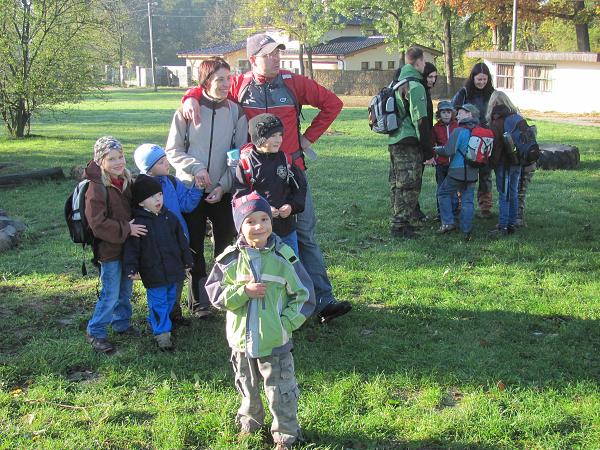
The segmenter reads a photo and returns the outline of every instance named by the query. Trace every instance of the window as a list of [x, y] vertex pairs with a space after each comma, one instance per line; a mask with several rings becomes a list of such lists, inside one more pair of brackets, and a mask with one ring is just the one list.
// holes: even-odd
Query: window
[[496, 79], [497, 87], [499, 88], [511, 90], [514, 89], [514, 64], [498, 64], [496, 71]]
[[376, 61], [375, 64], [375, 70], [382, 70], [382, 62], [380, 61]]
[[389, 68], [387, 69], [395, 69], [395, 61], [388, 61], [387, 67]]
[[361, 70], [369, 70], [369, 62], [361, 62]]
[[526, 90], [538, 92], [550, 92], [552, 89], [552, 72], [553, 66], [524, 65], [524, 72], [523, 89]]

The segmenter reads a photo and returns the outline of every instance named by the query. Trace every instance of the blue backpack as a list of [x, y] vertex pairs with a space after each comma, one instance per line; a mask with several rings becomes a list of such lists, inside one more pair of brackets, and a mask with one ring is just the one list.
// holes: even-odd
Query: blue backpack
[[519, 114], [515, 113], [508, 116], [504, 119], [504, 135], [508, 142], [514, 147], [518, 161], [523, 166], [531, 164], [537, 161], [540, 155], [540, 150], [536, 138], [537, 130], [535, 126], [529, 126], [524, 118]]

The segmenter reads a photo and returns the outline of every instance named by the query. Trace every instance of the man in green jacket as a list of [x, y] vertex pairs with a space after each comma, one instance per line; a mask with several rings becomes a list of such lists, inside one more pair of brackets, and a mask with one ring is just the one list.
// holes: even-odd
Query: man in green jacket
[[423, 51], [417, 47], [410, 47], [407, 51], [405, 56], [407, 64], [402, 67], [398, 80], [408, 79], [408, 84], [397, 90], [396, 97], [401, 122], [399, 128], [389, 137], [390, 167], [389, 179], [390, 183], [392, 208], [391, 231], [393, 237], [414, 238], [418, 237], [415, 228], [415, 219], [418, 215], [418, 201], [423, 170], [423, 162], [433, 157], [433, 150], [431, 140], [431, 124], [427, 114], [427, 104], [425, 88], [422, 82], [422, 74], [425, 64]]

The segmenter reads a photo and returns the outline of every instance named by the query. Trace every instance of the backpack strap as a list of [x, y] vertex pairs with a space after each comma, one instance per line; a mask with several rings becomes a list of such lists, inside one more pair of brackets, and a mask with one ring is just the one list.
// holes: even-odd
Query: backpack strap
[[240, 116], [240, 112], [239, 108], [242, 108], [237, 104], [228, 99], [228, 104], [232, 126], [232, 136], [230, 145], [230, 149], [236, 148], [236, 140], [237, 124]]
[[177, 185], [177, 180], [175, 176], [171, 175], [167, 175], [167, 177], [175, 189], [176, 189]]

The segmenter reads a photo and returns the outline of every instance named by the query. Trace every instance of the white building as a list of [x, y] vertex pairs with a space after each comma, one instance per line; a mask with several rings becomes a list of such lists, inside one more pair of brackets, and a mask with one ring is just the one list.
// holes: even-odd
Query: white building
[[495, 87], [505, 92], [520, 109], [531, 109], [541, 111], [552, 111], [570, 113], [583, 113], [600, 112], [600, 53], [575, 53], [525, 52], [495, 51], [469, 51], [466, 56], [483, 59], [489, 67], [494, 79]]

